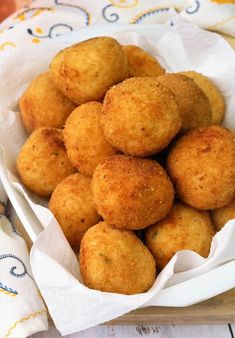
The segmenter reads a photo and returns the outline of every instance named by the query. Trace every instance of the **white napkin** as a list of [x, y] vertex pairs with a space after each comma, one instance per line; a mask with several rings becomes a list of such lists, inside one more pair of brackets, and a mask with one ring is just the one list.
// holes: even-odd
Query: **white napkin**
[[[2, 119], [0, 126], [0, 143], [5, 150], [6, 166], [11, 174], [7, 182], [17, 182], [17, 175], [15, 165], [17, 154], [26, 137], [22, 127], [17, 108], [17, 101], [29, 81], [35, 76], [47, 68], [53, 55], [59, 50], [73, 43], [92, 36], [107, 34], [113, 35], [123, 43], [133, 43], [138, 44], [157, 57], [168, 70], [173, 71], [192, 69], [202, 72], [213, 79], [220, 88], [226, 99], [227, 111], [225, 124], [235, 131], [235, 63], [234, 52], [224, 40], [216, 34], [205, 32], [193, 24], [186, 22], [178, 16], [174, 16], [169, 26], [110, 26], [110, 30], [101, 26], [72, 33], [56, 40], [29, 48], [10, 50], [7, 55], [0, 60], [0, 78], [5, 78], [5, 85], [0, 80], [0, 92], [4, 94], [0, 104], [0, 112]], [[34, 276], [45, 300], [56, 326], [64, 335], [91, 327], [103, 322], [110, 320], [136, 308], [149, 304], [158, 305], [158, 293], [164, 286], [171, 286], [183, 281], [189, 281], [193, 278], [224, 264], [235, 259], [234, 245], [235, 237], [235, 221], [231, 221], [214, 237], [210, 255], [206, 259], [191, 251], [182, 251], [176, 254], [158, 277], [153, 286], [147, 293], [129, 296], [102, 292], [89, 289], [82, 284], [78, 262], [56, 221], [47, 209], [43, 208], [38, 200], [18, 183], [14, 183], [14, 187], [23, 195], [28, 202], [31, 209], [46, 229], [40, 234], [31, 251], [31, 264]], [[203, 296], [204, 300], [230, 288], [224, 281], [227, 277], [219, 274], [216, 279], [220, 285], [220, 291], [213, 287], [213, 280], [208, 280], [211, 287]], [[179, 294], [183, 297], [176, 305], [181, 306], [188, 305], [202, 300], [199, 290], [193, 290], [192, 298], [184, 302], [184, 293]], [[163, 299], [161, 304], [169, 306], [169, 299]], [[20, 64], [16, 76], [15, 64]], [[13, 187], [5, 185], [9, 193]], [[134, 28], [136, 33], [129, 32]], [[231, 278], [232, 284], [235, 280]]]
[[23, 338], [39, 331], [47, 330], [48, 328], [46, 309], [39, 291], [33, 279], [29, 259], [29, 253], [24, 240], [14, 226], [8, 220], [5, 216], [0, 215], [0, 310], [0, 337], [4, 338], [9, 337], [18, 337]]

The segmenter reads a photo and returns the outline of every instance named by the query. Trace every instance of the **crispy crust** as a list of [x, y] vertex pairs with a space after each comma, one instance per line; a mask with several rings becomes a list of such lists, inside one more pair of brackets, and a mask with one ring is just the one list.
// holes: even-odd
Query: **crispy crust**
[[168, 74], [158, 77], [157, 80], [163, 85], [170, 89], [175, 95], [179, 108], [183, 121], [182, 128], [182, 132], [195, 128], [200, 127], [208, 126], [212, 124], [212, 113], [210, 103], [206, 95], [192, 79], [186, 76], [181, 74], [176, 73], [174, 74]]
[[174, 192], [172, 184], [164, 169], [155, 161], [148, 159], [140, 159], [122, 155], [117, 155], [109, 158], [97, 167], [93, 175], [91, 185], [94, 197], [94, 201], [96, 205], [98, 212], [107, 222], [119, 228], [130, 229], [142, 229], [150, 225], [163, 218], [171, 209], [174, 197]]
[[147, 248], [133, 232], [125, 230], [116, 229], [112, 227], [105, 222], [101, 222], [88, 230], [84, 236], [81, 243], [81, 247], [79, 255], [80, 269], [84, 284], [90, 288], [102, 291], [109, 292], [119, 293], [128, 295], [146, 292], [153, 285], [156, 275], [155, 260]]
[[177, 251], [182, 250], [192, 250], [204, 257], [207, 257], [210, 251], [211, 241], [215, 233], [210, 217], [209, 212], [205, 211], [200, 211], [196, 209], [180, 203], [176, 203], [168, 215], [164, 219], [147, 229], [145, 236], [145, 243], [152, 253], [156, 260], [157, 267], [161, 270], [164, 268]]
[[116, 149], [112, 147], [110, 143], [105, 139], [100, 121], [100, 116], [102, 108], [102, 104], [98, 102], [90, 102], [80, 106], [74, 110], [67, 120], [64, 130], [64, 137], [67, 153], [69, 158], [75, 167], [78, 168], [81, 173], [91, 176], [93, 173], [97, 165], [102, 162], [108, 157], [119, 153]]
[[208, 98], [209, 99], [212, 111], [212, 124], [221, 124], [224, 118], [226, 108], [224, 99], [222, 95], [216, 86], [210, 79], [203, 75], [194, 71], [186, 71], [188, 72], [183, 72], [181, 73], [193, 79], [196, 83], [204, 92]]
[[69, 175], [75, 172], [75, 170], [69, 160], [66, 153], [64, 144], [62, 131], [60, 129], [52, 128], [40, 128], [33, 132], [22, 147], [18, 156], [17, 163], [17, 169], [22, 181], [25, 185], [28, 188], [37, 194], [41, 196], [49, 197], [59, 182]]
[[145, 157], [156, 153], [166, 147], [181, 128], [181, 118], [175, 98], [171, 91], [159, 84], [156, 78], [141, 77], [128, 79], [108, 90], [105, 96], [102, 114], [101, 121], [106, 139], [116, 148], [127, 154], [134, 156]]
[[28, 133], [30, 133], [36, 129], [43, 127], [48, 127], [61, 128], [64, 124], [67, 118], [72, 111], [77, 106], [66, 98], [56, 87], [52, 81], [48, 72], [41, 74], [32, 81], [20, 99], [19, 104], [21, 115], [22, 121]]
[[211, 215], [213, 222], [214, 225], [217, 230], [218, 231], [222, 229], [223, 227], [229, 220], [234, 219], [235, 219], [235, 200], [232, 201], [232, 202], [225, 206], [214, 210], [212, 210]]
[[98, 223], [101, 219], [101, 218], [96, 211], [93, 200], [90, 184], [91, 180], [90, 178], [79, 173], [72, 174], [59, 183], [53, 193], [49, 202], [49, 208], [56, 218], [70, 244], [74, 248], [75, 252], [79, 248], [81, 240], [86, 231], [92, 226]]
[[172, 148], [167, 159], [169, 175], [175, 185], [176, 191], [181, 200], [190, 205], [203, 210], [219, 208], [226, 205], [231, 202], [234, 197], [235, 187], [235, 151], [234, 134], [227, 129], [217, 126], [211, 126], [206, 128], [200, 128], [189, 132], [179, 140]]
[[97, 101], [102, 100], [107, 90], [113, 85], [123, 80], [127, 77], [127, 59], [120, 44], [115, 39], [108, 37], [96, 37], [76, 44], [63, 50], [56, 55], [52, 61], [50, 68], [52, 79], [57, 87], [72, 101], [78, 104], [85, 103], [91, 101]]
[[123, 46], [124, 53], [126, 54], [128, 62], [128, 69], [129, 77], [156, 77], [165, 74], [165, 71], [161, 66], [157, 60], [148, 53], [141, 48], [137, 46], [133, 45], [127, 45]]

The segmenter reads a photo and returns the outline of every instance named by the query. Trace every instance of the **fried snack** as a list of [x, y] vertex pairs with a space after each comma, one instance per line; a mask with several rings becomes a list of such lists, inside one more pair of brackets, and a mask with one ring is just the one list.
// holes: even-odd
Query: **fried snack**
[[235, 191], [235, 149], [234, 136], [233, 132], [219, 126], [211, 126], [204, 128], [200, 128], [189, 132], [184, 136], [174, 145], [169, 154], [167, 161], [169, 174], [172, 180], [175, 185], [176, 191], [180, 199], [186, 203], [196, 208], [204, 210], [219, 208], [228, 204], [233, 200]]
[[91, 101], [97, 101], [102, 100], [107, 90], [113, 85], [123, 80], [127, 77], [127, 59], [120, 44], [114, 39], [110, 37], [97, 37], [78, 43], [59, 52], [52, 61], [50, 68], [52, 78], [55, 84], [64, 94], [67, 97], [77, 104], [85, 103]]
[[91, 185], [95, 204], [98, 212], [104, 219], [108, 223], [116, 227], [133, 230], [142, 229], [156, 222], [164, 217], [171, 209], [174, 197], [174, 192], [172, 184], [164, 169], [155, 161], [148, 159], [141, 159], [123, 155], [117, 155], [109, 158], [95, 169], [92, 179]]
[[201, 88], [208, 98], [211, 106], [212, 114], [212, 124], [221, 124], [223, 120], [225, 113], [225, 102], [223, 97], [216, 86], [210, 79], [203, 75], [194, 71], [187, 71], [181, 73], [193, 79], [197, 85]]
[[87, 175], [92, 175], [97, 165], [103, 161], [109, 156], [117, 154], [118, 151], [109, 144], [105, 139], [100, 121], [100, 117], [102, 108], [102, 104], [98, 102], [90, 102], [80, 106], [74, 110], [67, 120], [64, 130], [64, 139], [68, 156], [74, 166], [79, 169], [80, 172]]
[[29, 137], [21, 149], [17, 159], [17, 169], [23, 183], [28, 188], [40, 196], [49, 197], [54, 190], [57, 184], [69, 175], [75, 172], [75, 171], [67, 156], [63, 140], [63, 135], [61, 129], [51, 128], [41, 128], [34, 131]]
[[124, 46], [123, 47], [124, 53], [126, 54], [128, 62], [128, 71], [129, 77], [156, 77], [165, 74], [165, 71], [161, 66], [157, 60], [141, 48], [137, 46], [133, 45], [126, 45]]
[[83, 174], [77, 173], [69, 176], [58, 184], [53, 193], [49, 202], [49, 208], [52, 212], [60, 225], [67, 239], [74, 250], [77, 251], [79, 248], [81, 240], [86, 231], [92, 226], [98, 223], [101, 219], [95, 209], [90, 185], [91, 179]]
[[193, 80], [186, 76], [178, 73], [174, 73], [172, 74], [168, 74], [158, 77], [157, 80], [163, 85], [170, 89], [175, 95], [179, 108], [183, 120], [182, 127], [182, 132], [195, 128], [199, 127], [208, 126], [212, 124], [212, 113], [209, 100], [205, 94]]
[[101, 120], [103, 126], [104, 134], [107, 140], [116, 148], [127, 154], [143, 157], [157, 153], [168, 145], [181, 128], [181, 118], [175, 98], [171, 91], [158, 83], [157, 78], [141, 77], [128, 79], [108, 90], [105, 96]]
[[211, 215], [213, 223], [218, 232], [220, 230], [223, 228], [223, 227], [229, 220], [234, 219], [235, 219], [235, 200], [232, 201], [232, 202], [225, 206], [224, 207], [213, 210], [212, 209]]
[[210, 251], [211, 242], [215, 233], [208, 211], [200, 211], [196, 209], [180, 203], [176, 203], [168, 215], [164, 219], [157, 223], [146, 229], [145, 243], [152, 253], [156, 260], [157, 267], [161, 270], [165, 267], [177, 251], [182, 250], [192, 250], [204, 257], [207, 257]]
[[108, 292], [119, 293], [128, 295], [146, 292], [153, 285], [156, 275], [156, 270], [154, 258], [148, 249], [136, 235], [131, 231], [116, 229], [104, 222], [102, 222], [88, 229], [81, 242], [81, 246], [79, 255], [80, 269], [84, 283], [87, 287], [98, 290]]
[[61, 128], [64, 124], [67, 118], [71, 112], [75, 109], [76, 105], [63, 95], [62, 92], [57, 89], [50, 77], [49, 72], [46, 72], [41, 74], [33, 80], [20, 99], [19, 104], [20, 111], [23, 124], [28, 133], [30, 133], [36, 129], [43, 127], [50, 127]]

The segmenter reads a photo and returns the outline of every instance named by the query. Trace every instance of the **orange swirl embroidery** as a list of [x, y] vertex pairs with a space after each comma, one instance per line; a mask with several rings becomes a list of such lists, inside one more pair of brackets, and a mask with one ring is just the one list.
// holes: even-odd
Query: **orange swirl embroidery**
[[220, 4], [235, 4], [235, 0], [211, 0], [209, 1], [214, 2]]
[[110, 2], [113, 6], [121, 8], [130, 8], [134, 7], [138, 4], [139, 0], [132, 0], [132, 2], [125, 0], [110, 0]]
[[5, 47], [9, 46], [13, 47], [17, 47], [16, 46], [14, 43], [10, 42], [5, 42], [1, 44], [0, 47], [0, 51], [2, 51], [6, 48]]
[[24, 317], [21, 319], [17, 321], [10, 327], [8, 331], [4, 337], [5, 338], [9, 337], [14, 329], [15, 329], [17, 325], [22, 323], [32, 318], [35, 318], [37, 316], [46, 314], [47, 311], [44, 308], [43, 310], [32, 313], [26, 317]]

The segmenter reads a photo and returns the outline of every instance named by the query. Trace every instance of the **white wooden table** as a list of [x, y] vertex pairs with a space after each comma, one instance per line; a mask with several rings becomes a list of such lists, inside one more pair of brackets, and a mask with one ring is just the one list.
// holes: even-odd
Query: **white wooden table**
[[[174, 326], [176, 325], [153, 325], [149, 326], [145, 325], [140, 325], [136, 326], [100, 326], [86, 330], [81, 332], [66, 336], [64, 337], [71, 338], [134, 338], [138, 337], [143, 338], [198, 338], [234, 338], [235, 332], [235, 325], [190, 325], [184, 326], [180, 325]], [[54, 327], [50, 327], [50, 329], [48, 332], [44, 332], [33, 335], [32, 338], [56, 338], [61, 337], [58, 331]]]

